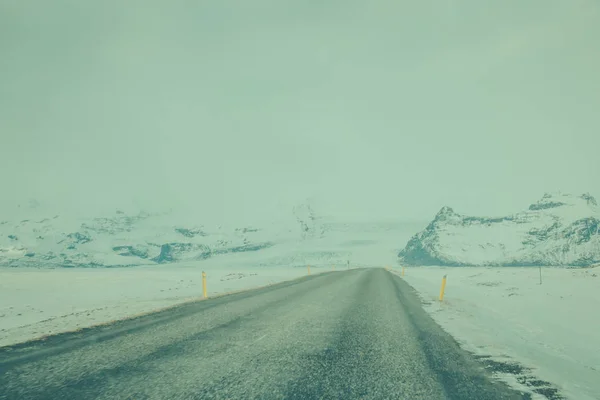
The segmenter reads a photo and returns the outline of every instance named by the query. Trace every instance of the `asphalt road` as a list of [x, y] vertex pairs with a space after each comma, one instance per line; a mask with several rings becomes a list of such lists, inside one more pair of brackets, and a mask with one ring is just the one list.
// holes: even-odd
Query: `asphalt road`
[[311, 276], [265, 288], [184, 305], [173, 309], [104, 327], [51, 337], [46, 340], [0, 349], [0, 399], [366, 399], [456, 400], [523, 399], [528, 397], [492, 380], [477, 360], [467, 353], [424, 312], [413, 290], [398, 277], [382, 269], [359, 269]]

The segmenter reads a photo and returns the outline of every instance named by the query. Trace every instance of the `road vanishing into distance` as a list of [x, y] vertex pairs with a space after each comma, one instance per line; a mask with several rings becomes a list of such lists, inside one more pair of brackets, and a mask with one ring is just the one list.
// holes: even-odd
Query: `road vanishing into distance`
[[0, 349], [0, 399], [343, 399], [362, 399], [453, 400], [526, 399], [530, 397], [493, 380], [477, 360], [466, 352], [425, 313], [414, 290], [399, 277], [383, 269], [356, 269], [309, 276], [259, 289], [186, 304], [167, 310], [114, 324], [51, 337], [44, 341], [32, 342]]

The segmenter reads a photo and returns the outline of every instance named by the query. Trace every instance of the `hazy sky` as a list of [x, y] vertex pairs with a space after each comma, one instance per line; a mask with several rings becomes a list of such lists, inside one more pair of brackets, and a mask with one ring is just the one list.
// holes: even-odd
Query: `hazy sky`
[[34, 198], [45, 206], [73, 210], [119, 207], [174, 208], [219, 216], [263, 215], [310, 197], [322, 212], [345, 216], [429, 219], [445, 204], [467, 214], [493, 215], [519, 211], [548, 191], [600, 193], [600, 3], [596, 0], [415, 0], [222, 0], [216, 1], [0, 0], [0, 205], [4, 208]]

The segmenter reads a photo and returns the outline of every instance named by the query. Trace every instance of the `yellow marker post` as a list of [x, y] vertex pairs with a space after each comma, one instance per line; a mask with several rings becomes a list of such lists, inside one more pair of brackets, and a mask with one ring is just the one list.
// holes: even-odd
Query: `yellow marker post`
[[202, 282], [203, 298], [205, 298], [206, 299], [208, 297], [207, 294], [206, 275], [206, 274], [203, 270], [202, 275]]
[[446, 275], [444, 275], [442, 281], [442, 282], [439, 299], [441, 303], [443, 301], [445, 289], [447, 279]]
[[308, 275], [311, 275], [310, 269], [310, 265], [307, 265], [308, 273]]
[[403, 265], [402, 268], [401, 276], [404, 276], [405, 274], [405, 268]]

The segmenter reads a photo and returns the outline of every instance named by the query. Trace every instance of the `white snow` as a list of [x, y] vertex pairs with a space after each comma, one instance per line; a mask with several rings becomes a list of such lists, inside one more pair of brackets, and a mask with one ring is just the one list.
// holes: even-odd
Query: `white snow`
[[[241, 253], [241, 258], [256, 261], [256, 265], [296, 265], [308, 263], [324, 263], [353, 261], [367, 263], [381, 263], [383, 257], [387, 264], [394, 261], [400, 248], [416, 230], [421, 229], [426, 223], [401, 221], [369, 222], [343, 222], [317, 216], [309, 206], [302, 205], [295, 208], [288, 217], [273, 221], [264, 221], [257, 225], [204, 225], [193, 219], [186, 220], [175, 214], [141, 212], [129, 215], [120, 212], [107, 216], [76, 218], [70, 215], [62, 216], [47, 212], [47, 218], [0, 220], [0, 266], [24, 267], [115, 267], [154, 265], [158, 263], [185, 262], [208, 258], [207, 263], [217, 263], [235, 253]], [[157, 260], [163, 249], [162, 245], [168, 245], [173, 249], [167, 257]]]
[[[542, 284], [539, 285], [539, 268], [499, 267], [406, 267], [404, 279], [420, 293], [426, 308], [435, 320], [467, 350], [480, 355], [489, 355], [498, 359], [511, 359], [533, 369], [530, 374], [557, 386], [563, 396], [576, 400], [596, 400], [600, 398], [600, 286], [600, 267], [581, 269], [542, 268]], [[447, 285], [443, 303], [438, 302], [441, 280], [447, 274]]]
[[415, 236], [417, 243], [409, 244], [403, 251], [406, 263], [415, 265], [432, 263], [424, 255], [431, 256], [441, 264], [452, 264], [482, 266], [491, 265], [563, 265], [580, 266], [589, 260], [600, 260], [600, 236], [597, 222], [600, 217], [600, 212], [593, 197], [587, 194], [579, 196], [558, 193], [545, 195], [542, 199], [525, 211], [510, 216], [499, 218], [482, 218], [470, 217], [455, 213], [452, 209], [445, 206], [436, 217], [429, 229], [421, 232]]
[[311, 237], [293, 241], [288, 241], [258, 252], [226, 255], [227, 262], [237, 260], [245, 265], [259, 267], [275, 265], [303, 266], [308, 264], [325, 267], [329, 267], [333, 264], [345, 265], [348, 261], [354, 266], [378, 266], [396, 264], [399, 247], [409, 239], [411, 234], [424, 226], [425, 222], [354, 222], [350, 223], [340, 222], [329, 222], [322, 227], [325, 233], [322, 237]]
[[[70, 268], [48, 269], [20, 268], [0, 268], [0, 347], [49, 335], [104, 323], [163, 308], [187, 301], [202, 298], [201, 278], [202, 270], [207, 272], [207, 288], [209, 296], [263, 286], [307, 275], [307, 267], [292, 268], [285, 266], [275, 266], [259, 268], [230, 267], [204, 263], [184, 263], [155, 266], [120, 268]], [[311, 275], [331, 269], [312, 265]]]

